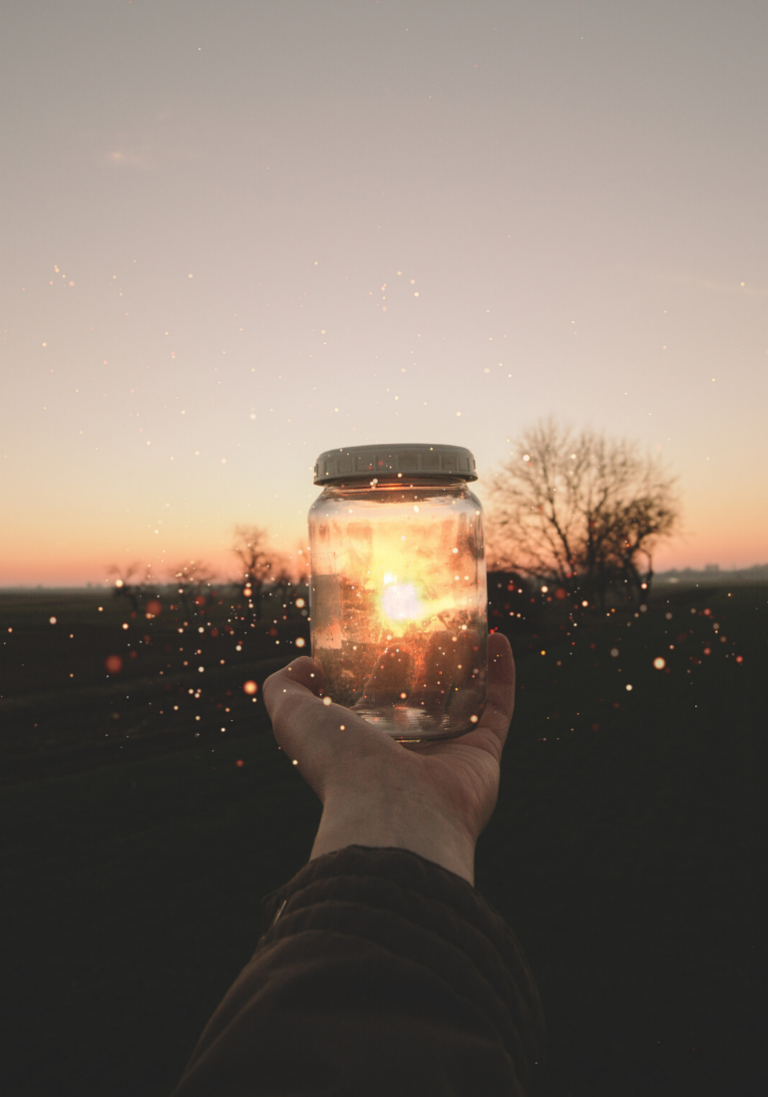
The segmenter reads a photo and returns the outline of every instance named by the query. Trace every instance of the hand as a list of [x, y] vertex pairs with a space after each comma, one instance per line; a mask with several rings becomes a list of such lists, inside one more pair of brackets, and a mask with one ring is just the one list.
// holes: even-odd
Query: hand
[[302, 656], [264, 682], [264, 697], [277, 741], [322, 801], [323, 814], [310, 859], [351, 844], [406, 848], [440, 864], [474, 884], [474, 845], [491, 816], [497, 800], [501, 757], [514, 707], [515, 666], [508, 640], [496, 632], [489, 637], [489, 682], [487, 706], [476, 728], [457, 739], [407, 744], [398, 742], [347, 708], [322, 701], [323, 673], [319, 661]]

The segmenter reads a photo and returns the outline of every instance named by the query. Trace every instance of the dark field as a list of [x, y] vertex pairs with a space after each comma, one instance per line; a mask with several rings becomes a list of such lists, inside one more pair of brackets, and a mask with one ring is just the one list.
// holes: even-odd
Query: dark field
[[[222, 597], [192, 611], [167, 606], [151, 620], [122, 598], [50, 593], [0, 595], [0, 761], [2, 768], [3, 987], [6, 1006], [0, 1053], [0, 1092], [11, 1097], [150, 1097], [169, 1093], [208, 1017], [257, 944], [261, 898], [295, 874], [309, 854], [321, 806], [273, 741], [259, 689], [267, 674], [299, 653], [296, 637], [308, 638], [308, 624], [290, 600], [269, 603], [260, 622]], [[737, 586], [656, 591], [645, 614], [617, 613], [568, 628], [557, 602], [528, 609], [528, 624], [512, 617], [515, 596], [497, 592], [491, 624], [510, 634], [518, 661], [517, 709], [505, 753], [499, 807], [477, 850], [477, 888], [510, 922], [525, 949], [541, 989], [549, 1031], [549, 1097], [708, 1097], [762, 1097], [768, 1090], [766, 979], [767, 762], [764, 688], [768, 648], [768, 586]], [[105, 659], [119, 655], [123, 670], [108, 675]], [[242, 691], [247, 678], [259, 683], [256, 702]]]

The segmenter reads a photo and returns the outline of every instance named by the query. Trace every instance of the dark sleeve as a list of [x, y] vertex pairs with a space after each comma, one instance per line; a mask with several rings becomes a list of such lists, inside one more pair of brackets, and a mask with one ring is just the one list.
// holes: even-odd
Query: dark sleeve
[[536, 1093], [543, 1062], [544, 1024], [538, 993], [524, 955], [509, 926], [466, 881], [434, 863], [403, 849], [350, 846], [307, 863], [289, 883], [264, 900], [264, 932], [254, 954], [205, 1028], [173, 1097], [408, 1097], [514, 1097]]

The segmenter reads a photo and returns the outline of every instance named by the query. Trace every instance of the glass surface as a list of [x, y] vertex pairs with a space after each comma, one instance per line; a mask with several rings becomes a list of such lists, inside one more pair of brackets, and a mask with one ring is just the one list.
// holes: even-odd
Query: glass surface
[[426, 478], [408, 484], [327, 486], [310, 511], [312, 652], [323, 664], [326, 694], [400, 740], [447, 739], [466, 733], [477, 723], [485, 706], [487, 686], [487, 597], [481, 505], [463, 480], [430, 481]]

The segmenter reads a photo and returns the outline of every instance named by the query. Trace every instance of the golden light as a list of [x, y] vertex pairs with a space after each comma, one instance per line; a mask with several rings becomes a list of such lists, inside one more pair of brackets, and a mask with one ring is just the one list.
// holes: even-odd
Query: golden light
[[653, 660], [653, 665], [657, 670], [661, 670], [665, 668], [666, 664], [666, 660], [662, 657], [658, 657]]
[[304, 608], [306, 604], [305, 599], [300, 597], [295, 600], [296, 607], [300, 609]]
[[303, 637], [298, 637], [295, 641], [295, 646], [299, 648], [303, 648], [306, 642]]
[[[359, 467], [352, 486], [329, 487], [310, 513], [312, 651], [323, 663], [326, 685], [335, 703], [350, 708], [391, 734], [409, 741], [462, 733], [469, 728], [471, 712], [480, 712], [485, 700], [487, 626], [481, 507], [466, 489], [411, 483], [405, 478], [411, 471], [396, 470], [399, 483], [365, 478], [386, 469], [386, 457], [359, 455], [370, 462]], [[405, 453], [402, 460], [412, 461], [413, 454]]]
[[105, 666], [108, 672], [112, 674], [118, 673], [122, 670], [123, 664], [122, 658], [117, 655], [109, 655], [105, 661]]
[[247, 695], [251, 696], [255, 694], [258, 690], [258, 686], [256, 682], [252, 680], [247, 680], [243, 685], [243, 690]]
[[121, 588], [125, 585], [123, 580], [122, 579], [119, 579], [115, 580], [115, 587], [120, 588]]
[[161, 603], [157, 599], [152, 599], [147, 603], [146, 612], [146, 618], [151, 619], [159, 615], [162, 611]]

